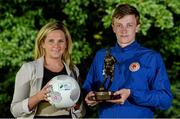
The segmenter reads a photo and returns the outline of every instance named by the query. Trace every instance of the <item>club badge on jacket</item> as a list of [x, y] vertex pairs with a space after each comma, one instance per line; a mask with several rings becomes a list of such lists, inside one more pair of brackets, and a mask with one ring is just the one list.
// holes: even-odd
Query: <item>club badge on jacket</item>
[[131, 72], [135, 72], [139, 70], [140, 68], [140, 64], [138, 62], [134, 62], [129, 65], [129, 69]]

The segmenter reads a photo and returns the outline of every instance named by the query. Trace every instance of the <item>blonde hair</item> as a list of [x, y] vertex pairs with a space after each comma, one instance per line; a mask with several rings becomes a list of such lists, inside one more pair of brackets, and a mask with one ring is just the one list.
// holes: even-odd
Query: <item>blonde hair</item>
[[73, 69], [74, 67], [74, 65], [71, 59], [72, 47], [72, 41], [71, 36], [68, 30], [63, 23], [62, 23], [58, 21], [50, 21], [50, 22], [46, 24], [46, 25], [41, 28], [37, 35], [35, 42], [35, 54], [34, 56], [35, 60], [45, 55], [45, 52], [42, 46], [43, 43], [49, 33], [55, 30], [60, 30], [64, 32], [67, 43], [67, 46], [65, 52], [63, 53], [62, 60], [63, 61], [68, 65], [70, 69]]

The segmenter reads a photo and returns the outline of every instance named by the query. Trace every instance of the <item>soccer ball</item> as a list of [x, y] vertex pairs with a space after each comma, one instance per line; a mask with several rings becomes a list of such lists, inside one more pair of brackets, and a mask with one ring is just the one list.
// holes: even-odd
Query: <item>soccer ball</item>
[[73, 106], [78, 100], [80, 96], [80, 89], [79, 85], [75, 79], [74, 78], [67, 75], [58, 75], [51, 79], [49, 83], [50, 87], [50, 91], [48, 99], [50, 104], [59, 109], [60, 108], [67, 108]]

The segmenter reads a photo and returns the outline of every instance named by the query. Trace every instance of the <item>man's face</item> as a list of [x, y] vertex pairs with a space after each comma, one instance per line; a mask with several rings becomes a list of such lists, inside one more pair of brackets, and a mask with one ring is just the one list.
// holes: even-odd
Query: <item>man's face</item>
[[116, 35], [118, 44], [122, 47], [125, 47], [131, 44], [135, 39], [136, 32], [138, 31], [139, 25], [137, 25], [136, 17], [133, 15], [127, 15], [121, 18], [122, 19], [115, 18], [114, 17], [112, 26], [113, 30]]

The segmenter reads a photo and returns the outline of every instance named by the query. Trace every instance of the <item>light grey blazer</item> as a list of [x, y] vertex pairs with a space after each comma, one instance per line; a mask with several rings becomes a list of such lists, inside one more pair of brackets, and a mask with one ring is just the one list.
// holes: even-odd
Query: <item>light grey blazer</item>
[[[44, 63], [44, 57], [42, 57], [38, 59], [37, 60], [26, 63], [24, 63], [18, 72], [17, 71], [15, 82], [15, 86], [13, 98], [10, 109], [14, 117], [24, 117], [33, 118], [37, 110], [37, 106], [33, 111], [29, 112], [28, 107], [28, 99], [29, 97], [34, 95], [39, 91], [41, 90], [41, 86], [43, 77], [44, 69], [43, 71]], [[71, 113], [73, 114], [77, 112], [77, 114], [72, 118], [84, 116], [83, 115], [85, 114], [85, 110], [82, 114], [82, 110], [75, 110], [77, 111], [72, 113], [73, 109], [71, 109]], [[68, 75], [74, 76], [74, 74], [64, 62], [65, 68], [66, 70]], [[75, 71], [78, 78], [79, 76], [79, 71], [77, 67], [76, 66]], [[80, 107], [84, 110], [84, 109], [82, 106], [84, 105], [82, 103]]]

